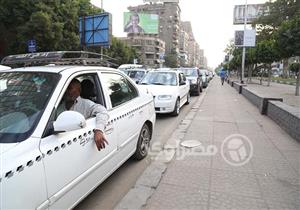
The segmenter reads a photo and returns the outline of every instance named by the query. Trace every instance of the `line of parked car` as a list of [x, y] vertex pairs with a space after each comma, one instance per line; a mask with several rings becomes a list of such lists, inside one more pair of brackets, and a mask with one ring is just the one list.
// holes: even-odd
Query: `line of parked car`
[[179, 113], [181, 107], [185, 104], [189, 104], [191, 95], [199, 96], [203, 89], [207, 87], [209, 82], [213, 78], [214, 74], [212, 72], [205, 69], [191, 68], [167, 68], [151, 69], [149, 70], [140, 66], [136, 67], [135, 65], [130, 66], [130, 65], [123, 66], [118, 69], [122, 71], [126, 74], [133, 80], [142, 88], [152, 93], [154, 99], [155, 109], [156, 113], [170, 113], [176, 117]]
[[[0, 209], [70, 209], [74, 207], [100, 184], [130, 157], [140, 160], [147, 156], [150, 143], [155, 129], [156, 113], [171, 113], [178, 116], [181, 107], [190, 102], [190, 93], [199, 94], [206, 87], [209, 80], [209, 72], [195, 68], [187, 69], [168, 69], [146, 70], [141, 66], [122, 69], [126, 74], [112, 68], [100, 66], [104, 60], [99, 59], [100, 65], [88, 66], [95, 63], [96, 53], [59, 51], [6, 56], [0, 63], [9, 66], [26, 66], [21, 68], [11, 68], [3, 67], [0, 72], [0, 190]], [[59, 105], [63, 102], [65, 93], [73, 78], [81, 83], [81, 97], [102, 105], [107, 109], [109, 116], [108, 122], [103, 131], [109, 144], [99, 152], [95, 146], [93, 130], [96, 125], [95, 116], [85, 119], [81, 113], [73, 111], [67, 111], [59, 112]], [[84, 59], [85, 65], [79, 63]]]

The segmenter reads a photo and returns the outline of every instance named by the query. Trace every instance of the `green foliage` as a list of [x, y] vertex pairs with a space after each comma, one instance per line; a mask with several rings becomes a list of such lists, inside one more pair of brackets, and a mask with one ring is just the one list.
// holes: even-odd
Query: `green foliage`
[[290, 63], [289, 69], [294, 72], [297, 73], [299, 73], [300, 71], [300, 63], [292, 63], [291, 65]]
[[173, 51], [172, 52], [165, 55], [165, 64], [167, 67], [174, 68], [178, 67], [177, 60], [178, 60], [177, 53]]
[[282, 58], [287, 58], [296, 56], [300, 56], [300, 16], [296, 16], [296, 17], [288, 21], [283, 21], [275, 35], [277, 48], [279, 49]]
[[256, 47], [256, 53], [257, 63], [262, 63], [271, 64], [272, 62], [280, 60], [280, 58], [277, 49], [273, 46], [275, 46], [275, 44], [274, 40], [264, 40], [260, 42], [259, 42]]
[[277, 0], [275, 1], [266, 2], [265, 5], [269, 7], [269, 13], [258, 18], [253, 24], [254, 27], [256, 24], [257, 30], [259, 35], [257, 40], [269, 39], [277, 30], [277, 29], [281, 24], [284, 21], [292, 19], [299, 11], [299, 4], [298, 0]]
[[27, 40], [31, 39], [35, 39], [37, 43], [37, 51], [66, 50], [75, 50], [79, 49], [78, 18], [82, 15], [90, 15], [102, 12], [101, 11], [92, 7], [89, 0], [50, 0], [46, 1], [28, 0], [0, 0], [0, 30], [4, 32], [0, 34], [0, 44], [1, 48], [0, 53], [0, 57], [8, 54], [27, 53]]
[[113, 38], [112, 42], [112, 46], [108, 49], [106, 49], [104, 53], [109, 56], [115, 59], [117, 59], [115, 62], [119, 65], [127, 63], [133, 63], [133, 59], [138, 58], [138, 56], [135, 50], [135, 49], [128, 46], [115, 38]]

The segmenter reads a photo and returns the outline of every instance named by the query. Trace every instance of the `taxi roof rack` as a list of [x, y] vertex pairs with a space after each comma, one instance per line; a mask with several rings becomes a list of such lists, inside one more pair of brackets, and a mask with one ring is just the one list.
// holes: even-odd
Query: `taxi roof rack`
[[11, 55], [7, 56], [2, 59], [1, 64], [6, 65], [11, 67], [30, 66], [38, 66], [51, 64], [58, 65], [84, 65], [99, 66], [116, 67], [120, 66], [112, 61], [118, 60], [102, 54], [92, 52], [84, 51], [53, 51], [51, 52], [45, 52], [31, 53], [25, 54]]

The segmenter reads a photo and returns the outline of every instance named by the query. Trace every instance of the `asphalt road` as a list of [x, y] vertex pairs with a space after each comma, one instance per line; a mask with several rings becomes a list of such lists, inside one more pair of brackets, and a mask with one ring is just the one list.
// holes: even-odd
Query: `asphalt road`
[[[102, 209], [108, 210], [109, 209], [113, 209], [118, 203], [134, 185], [136, 181], [142, 173], [151, 162], [151, 158], [149, 156], [141, 161], [137, 161], [130, 159], [127, 161], [116, 171], [104, 182], [99, 186], [87, 197], [74, 209], [78, 210], [95, 209], [99, 210]], [[180, 122], [190, 110], [195, 102], [196, 102], [199, 97], [195, 96], [191, 98], [191, 103], [182, 107], [179, 116], [175, 117], [168, 115], [158, 115], [156, 120], [155, 131], [153, 137], [152, 142], [159, 141], [163, 145], [168, 139], [171, 135], [174, 130]]]

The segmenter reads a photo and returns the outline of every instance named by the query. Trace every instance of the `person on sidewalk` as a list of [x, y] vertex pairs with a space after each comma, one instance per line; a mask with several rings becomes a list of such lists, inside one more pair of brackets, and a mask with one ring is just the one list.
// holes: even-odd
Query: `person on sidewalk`
[[226, 70], [222, 67], [219, 74], [220, 76], [222, 85], [223, 85], [227, 74]]

